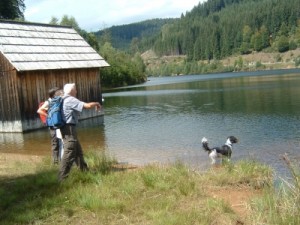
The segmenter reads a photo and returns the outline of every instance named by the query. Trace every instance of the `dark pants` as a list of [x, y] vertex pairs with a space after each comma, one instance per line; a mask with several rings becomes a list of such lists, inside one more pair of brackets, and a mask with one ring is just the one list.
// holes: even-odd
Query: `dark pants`
[[88, 168], [86, 162], [84, 161], [82, 148], [79, 141], [77, 137], [76, 126], [67, 124], [65, 126], [61, 128], [61, 133], [63, 138], [64, 146], [64, 152], [59, 173], [59, 179], [60, 181], [66, 178], [67, 177], [74, 162], [76, 163], [76, 164], [80, 169], [80, 170], [84, 171], [88, 170]]
[[60, 159], [59, 154], [59, 140], [56, 135], [56, 130], [52, 128], [49, 128], [51, 140], [51, 147], [53, 163], [58, 163]]

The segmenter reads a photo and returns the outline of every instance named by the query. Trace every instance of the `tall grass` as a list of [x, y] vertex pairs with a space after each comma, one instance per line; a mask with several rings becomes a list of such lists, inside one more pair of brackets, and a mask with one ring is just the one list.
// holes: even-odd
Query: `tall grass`
[[270, 182], [269, 178], [271, 174], [269, 168], [254, 162], [240, 162], [235, 165], [229, 164], [219, 169], [202, 173], [190, 170], [187, 166], [179, 162], [169, 165], [150, 165], [132, 170], [115, 170], [116, 160], [103, 154], [90, 153], [86, 158], [91, 171], [85, 173], [73, 168], [66, 182], [58, 183], [57, 178], [58, 168], [45, 163], [32, 175], [17, 177], [11, 180], [4, 180], [0, 185], [0, 224], [115, 224], [137, 224], [178, 225], [185, 224], [189, 225], [206, 224], [218, 224], [222, 225], [237, 224], [239, 217], [227, 202], [210, 196], [207, 191], [212, 185], [221, 188], [225, 186], [235, 187], [244, 185], [259, 188], [267, 187]]
[[283, 158], [291, 173], [293, 180], [289, 182], [282, 180], [281, 184], [276, 190], [273, 186], [267, 191], [264, 194], [261, 198], [252, 201], [250, 207], [253, 212], [253, 216], [250, 220], [255, 224], [263, 224], [261, 223], [268, 224], [285, 225], [287, 224], [292, 225], [296, 225], [300, 224], [300, 177], [299, 168], [289, 159], [286, 154]]
[[210, 170], [202, 176], [202, 180], [208, 185], [223, 186], [221, 187], [233, 185], [242, 186], [248, 186], [254, 189], [261, 189], [268, 186], [272, 183], [273, 176], [273, 172], [269, 166], [260, 164], [253, 160], [242, 160], [236, 164], [229, 162], [223, 167], [218, 169], [219, 168], [214, 168]]

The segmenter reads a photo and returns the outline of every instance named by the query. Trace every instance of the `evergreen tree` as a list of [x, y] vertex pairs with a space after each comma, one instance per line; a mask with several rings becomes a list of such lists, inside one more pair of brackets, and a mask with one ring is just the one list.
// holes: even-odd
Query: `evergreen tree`
[[241, 54], [247, 54], [251, 53], [251, 41], [252, 31], [250, 27], [251, 26], [245, 25], [243, 29], [242, 38], [242, 43], [240, 49]]
[[260, 32], [258, 31], [257, 31], [252, 35], [251, 39], [251, 43], [253, 47], [254, 50], [257, 51], [261, 51], [263, 48], [262, 40], [262, 36]]
[[154, 41], [153, 48], [157, 55], [183, 54], [187, 56], [188, 61], [206, 59], [220, 59], [229, 56], [234, 53], [239, 52], [243, 54], [249, 54], [252, 50], [261, 51], [270, 46], [276, 38], [284, 35], [290, 38], [291, 34], [296, 32], [298, 26], [297, 21], [300, 17], [300, 7], [299, 0], [289, 0], [285, 1], [273, 0], [209, 0], [201, 5], [201, 3], [172, 24], [165, 25], [160, 34]]
[[111, 43], [106, 42], [100, 49], [100, 53], [104, 58], [111, 66], [106, 68], [101, 69], [102, 85], [106, 87], [117, 87], [136, 84], [140, 83], [145, 81], [145, 66], [140, 56], [136, 55], [132, 60], [129, 55], [122, 51], [120, 51], [112, 47]]
[[50, 20], [49, 24], [54, 25], [58, 25], [59, 23], [59, 19], [56, 17], [52, 16], [51, 20]]
[[23, 20], [24, 18], [24, 11], [26, 7], [25, 8], [24, 0], [1, 0], [0, 3], [0, 19], [10, 19], [14, 20], [15, 19], [19, 19]]
[[68, 15], [64, 15], [61, 20], [60, 23], [60, 25], [65, 26], [70, 26], [76, 30], [77, 31], [81, 31], [81, 30], [75, 18], [72, 16], [69, 17]]
[[60, 22], [58, 18], [54, 17], [52, 17], [49, 23], [50, 24], [55, 25], [70, 26], [76, 30], [89, 44], [94, 50], [99, 51], [99, 43], [94, 33], [89, 33], [84, 30], [80, 28], [76, 20], [73, 16], [64, 15], [61, 19]]
[[278, 38], [278, 44], [277, 42], [278, 51], [280, 52], [284, 52], [289, 50], [289, 42], [287, 37], [286, 36], [282, 36]]
[[265, 25], [263, 25], [260, 29], [261, 39], [262, 49], [266, 48], [270, 46], [270, 36], [268, 31]]

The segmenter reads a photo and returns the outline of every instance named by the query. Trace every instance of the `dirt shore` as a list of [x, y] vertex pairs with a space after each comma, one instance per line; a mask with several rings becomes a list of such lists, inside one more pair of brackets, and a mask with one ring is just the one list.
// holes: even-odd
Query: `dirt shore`
[[[12, 177], [20, 175], [22, 175], [30, 173], [34, 173], [36, 168], [36, 165], [41, 162], [45, 158], [42, 156], [30, 155], [18, 154], [4, 153], [0, 153], [0, 179], [6, 177]], [[26, 168], [26, 170], [24, 170], [24, 165]]]
[[[293, 50], [282, 53], [276, 52], [253, 52], [249, 54], [245, 55], [235, 55], [219, 60], [224, 66], [230, 66], [234, 67], [237, 62], [242, 62], [244, 69], [243, 67], [242, 71], [246, 70], [254, 70], [258, 69], [260, 70], [264, 69], [266, 70], [285, 69], [289, 69], [296, 68], [295, 60], [300, 58], [300, 48], [295, 49], [297, 50]], [[152, 51], [150, 50], [142, 54], [142, 58], [149, 69], [153, 69], [165, 64], [172, 63], [182, 63], [187, 58], [183, 55], [165, 56], [159, 57]], [[199, 61], [200, 62], [206, 64], [209, 62], [207, 60]], [[261, 63], [261, 67], [257, 68], [255, 67]]]

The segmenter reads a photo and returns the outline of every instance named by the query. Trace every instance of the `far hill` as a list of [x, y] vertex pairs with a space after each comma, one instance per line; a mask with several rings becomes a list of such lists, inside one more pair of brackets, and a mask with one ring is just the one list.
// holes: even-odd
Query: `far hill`
[[248, 54], [254, 51], [258, 52], [271, 47], [279, 52], [282, 52], [299, 47], [300, 43], [300, 31], [299, 27], [300, 21], [300, 7], [299, 0], [209, 0], [206, 2], [198, 5], [175, 23], [164, 26], [160, 34], [153, 45], [153, 49], [157, 55], [186, 55], [188, 60], [201, 60], [222, 59], [233, 54]]
[[97, 36], [102, 36], [106, 31], [110, 34], [112, 46], [118, 49], [134, 52], [142, 52], [152, 49], [158, 56], [175, 55], [185, 55], [189, 61], [220, 59], [236, 54], [248, 54], [252, 52], [259, 52], [265, 49], [271, 48], [271, 51], [284, 52], [289, 50], [293, 50], [300, 46], [300, 7], [299, 0], [209, 0], [203, 3], [200, 3], [180, 18], [176, 19], [155, 19], [142, 22], [119, 26], [114, 26], [96, 33]]
[[129, 24], [125, 25], [114, 26], [95, 32], [95, 34], [98, 38], [102, 36], [107, 34], [109, 37], [113, 47], [121, 50], [128, 51], [130, 48], [131, 43], [135, 38], [136, 40], [145, 38], [146, 36], [149, 40], [149, 37], [156, 37], [160, 32], [163, 25], [171, 23], [179, 19], [151, 19], [153, 20], [148, 20], [136, 23]]
[[146, 74], [158, 76], [165, 75], [194, 74], [215, 72], [282, 68], [300, 67], [300, 61], [299, 49], [300, 45], [300, 7], [299, 0], [207, 0], [205, 3], [200, 3], [188, 12], [177, 19], [156, 19], [133, 24], [112, 27], [97, 33], [101, 39], [107, 31], [110, 35], [113, 48], [124, 50], [134, 55], [136, 53], [140, 53], [146, 66]]

